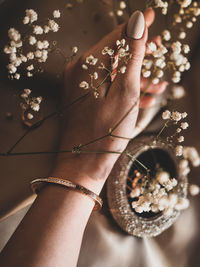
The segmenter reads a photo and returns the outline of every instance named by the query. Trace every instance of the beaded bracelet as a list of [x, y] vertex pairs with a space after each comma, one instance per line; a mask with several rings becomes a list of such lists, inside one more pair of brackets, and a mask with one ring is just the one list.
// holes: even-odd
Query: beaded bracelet
[[67, 180], [59, 178], [51, 177], [47, 177], [49, 178], [39, 178], [32, 181], [31, 182], [31, 187], [34, 193], [38, 194], [40, 191], [45, 185], [45, 183], [49, 183], [59, 185], [65, 187], [66, 187], [69, 189], [71, 189], [81, 193], [89, 197], [95, 202], [94, 211], [100, 210], [102, 208], [103, 202], [101, 198], [97, 195], [91, 191], [80, 185], [74, 183], [69, 180]]

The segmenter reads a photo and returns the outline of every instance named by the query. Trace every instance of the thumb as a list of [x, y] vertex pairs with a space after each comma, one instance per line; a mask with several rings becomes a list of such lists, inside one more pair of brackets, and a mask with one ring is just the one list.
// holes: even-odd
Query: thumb
[[125, 38], [129, 44], [130, 50], [132, 56], [128, 65], [126, 74], [124, 78], [129, 82], [139, 86], [140, 84], [140, 77], [142, 64], [145, 53], [145, 46], [147, 39], [147, 29], [145, 19], [143, 13], [139, 11], [135, 11], [131, 16], [127, 24], [124, 29], [123, 33]]

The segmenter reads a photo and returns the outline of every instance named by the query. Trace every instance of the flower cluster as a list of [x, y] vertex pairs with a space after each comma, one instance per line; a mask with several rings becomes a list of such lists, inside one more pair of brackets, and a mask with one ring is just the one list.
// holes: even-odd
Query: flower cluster
[[25, 111], [25, 110], [29, 110], [31, 111], [27, 113], [27, 117], [29, 120], [33, 119], [34, 115], [31, 113], [35, 112], [39, 112], [40, 108], [40, 105], [42, 101], [42, 96], [36, 97], [31, 96], [32, 90], [28, 89], [24, 89], [23, 93], [21, 95], [21, 99], [22, 97], [23, 101], [24, 102], [20, 103], [21, 108]]
[[[32, 31], [27, 35], [23, 37], [19, 32], [19, 31], [14, 28], [10, 28], [8, 31], [8, 36], [10, 40], [9, 44], [4, 47], [4, 52], [9, 55], [9, 63], [7, 67], [10, 77], [16, 79], [20, 79], [20, 72], [19, 74], [18, 69], [23, 63], [27, 63], [26, 69], [27, 71], [26, 73], [27, 77], [32, 77], [34, 72], [35, 68], [33, 64], [34, 60], [40, 63], [45, 63], [48, 57], [48, 54], [51, 50], [49, 41], [45, 39], [42, 40], [37, 37], [37, 34], [41, 36], [51, 31], [56, 33], [59, 29], [59, 25], [52, 19], [48, 19], [47, 24], [46, 23], [42, 26], [34, 24], [38, 19], [38, 14], [32, 9], [27, 9], [25, 12], [26, 14], [23, 20], [23, 24], [28, 24]], [[53, 10], [53, 16], [55, 19], [60, 18], [60, 10]], [[26, 42], [29, 46], [31, 50], [25, 53], [23, 47]]]
[[168, 216], [172, 214], [174, 210], [181, 210], [186, 209], [189, 205], [189, 200], [182, 197], [178, 194], [177, 190], [177, 186], [178, 182], [175, 178], [171, 178], [169, 173], [163, 170], [158, 170], [155, 175], [155, 176], [150, 179], [147, 178], [147, 176], [143, 175], [139, 172], [135, 171], [136, 174], [132, 181], [132, 187], [131, 191], [129, 195], [132, 200], [132, 207], [137, 213], [150, 212], [157, 213], [162, 211], [162, 213]]
[[[162, 79], [164, 75], [170, 76], [171, 81], [176, 84], [180, 82], [182, 73], [190, 69], [190, 64], [187, 58], [187, 54], [191, 51], [189, 45], [181, 42], [186, 38], [186, 31], [193, 26], [194, 22], [196, 22], [196, 17], [200, 15], [200, 3], [195, 1], [194, 3], [190, 0], [181, 0], [177, 1], [171, 1], [169, 5], [178, 5], [178, 13], [173, 16], [172, 26], [168, 28], [172, 28], [173, 32], [168, 29], [164, 29], [161, 35], [162, 44], [158, 44], [151, 42], [147, 44], [147, 54], [144, 60], [142, 70], [142, 76], [146, 78], [150, 78], [153, 84], [157, 84]], [[149, 6], [156, 8], [161, 8], [164, 15], [167, 13], [168, 7], [168, 2], [160, 0], [154, 0], [149, 2]]]
[[86, 57], [85, 61], [82, 65], [82, 69], [86, 70], [90, 70], [91, 67], [97, 66], [96, 68], [102, 71], [106, 72], [106, 74], [104, 78], [99, 82], [99, 74], [96, 69], [93, 73], [89, 72], [90, 82], [84, 81], [80, 82], [79, 87], [85, 89], [92, 89], [95, 98], [98, 98], [99, 94], [99, 89], [100, 87], [103, 83], [108, 81], [113, 82], [116, 77], [118, 73], [124, 74], [126, 71], [126, 66], [128, 62], [131, 57], [131, 53], [129, 51], [129, 45], [127, 44], [126, 43], [125, 39], [120, 40], [117, 40], [116, 43], [116, 53], [112, 48], [106, 47], [104, 47], [102, 51], [102, 55], [104, 56], [108, 56], [109, 58], [109, 65], [111, 65], [111, 68], [106, 66], [106, 64], [102, 62], [98, 63], [99, 59], [94, 57], [93, 55], [90, 55]]

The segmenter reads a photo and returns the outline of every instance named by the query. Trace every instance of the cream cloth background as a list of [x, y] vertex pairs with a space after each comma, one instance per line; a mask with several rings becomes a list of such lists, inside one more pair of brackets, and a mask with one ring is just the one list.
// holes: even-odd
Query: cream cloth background
[[[107, 213], [93, 213], [90, 219], [84, 235], [78, 266], [107, 267], [175, 267], [195, 267], [200, 265], [200, 256], [198, 252], [200, 247], [199, 224], [199, 197], [191, 200], [191, 207], [182, 214], [175, 225], [155, 239], [140, 239], [127, 235], [121, 231]], [[62, 13], [60, 22], [61, 28], [58, 34], [48, 36], [51, 40], [58, 40], [58, 46], [68, 53], [73, 45], [78, 45], [80, 49], [80, 54], [113, 29], [120, 21], [128, 19], [127, 13], [121, 18], [111, 17], [109, 13], [113, 6], [117, 7], [119, 1], [84, 0], [82, 4], [75, 1], [49, 1], [45, 0], [41, 1], [7, 0], [0, 7], [1, 38], [0, 43], [1, 47], [6, 43], [7, 29], [13, 25], [20, 28], [19, 22], [26, 8], [32, 8], [36, 10], [41, 18], [49, 16], [54, 9], [60, 9]], [[62, 58], [53, 54], [45, 65], [45, 74], [32, 80], [17, 83], [8, 81], [6, 77], [6, 58], [1, 54], [0, 104], [1, 108], [0, 119], [0, 151], [4, 152], [20, 137], [24, 129], [20, 122], [20, 110], [18, 106], [19, 100], [18, 95], [20, 90], [27, 87], [36, 88], [47, 100], [44, 107], [45, 115], [54, 110], [59, 101], [60, 79], [62, 68]], [[1, 218], [19, 204], [29, 203], [32, 199], [29, 187], [29, 181], [36, 177], [46, 176], [50, 172], [54, 157], [50, 155], [42, 155], [38, 156], [0, 158], [1, 171], [0, 186], [0, 210]], [[193, 48], [192, 69], [184, 77], [184, 84], [187, 90], [187, 97], [176, 104], [176, 109], [186, 111], [190, 114], [189, 118], [190, 128], [185, 135], [187, 144], [196, 145], [200, 151], [199, 133], [200, 111], [199, 103], [200, 97], [198, 76], [200, 65], [199, 33], [198, 24], [191, 31], [188, 38]], [[14, 151], [25, 151], [52, 150], [56, 147], [59, 134], [59, 118], [55, 117], [30, 133]], [[0, 223], [0, 244], [2, 248], [29, 207], [17, 212]], [[158, 17], [150, 32], [152, 36], [159, 32], [166, 22]], [[144, 1], [129, 1], [131, 10], [144, 9]], [[199, 183], [199, 170], [194, 170], [191, 175], [193, 182]], [[11, 122], [5, 119], [5, 115], [9, 110], [14, 114], [14, 118]], [[72, 9], [65, 8], [66, 3], [72, 3]]]

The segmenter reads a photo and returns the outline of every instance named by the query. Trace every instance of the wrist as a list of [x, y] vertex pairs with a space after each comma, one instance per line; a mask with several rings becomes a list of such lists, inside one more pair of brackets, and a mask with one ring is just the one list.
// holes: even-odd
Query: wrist
[[51, 175], [55, 177], [59, 177], [63, 179], [68, 179], [87, 188], [95, 193], [99, 194], [117, 158], [116, 155], [101, 155], [93, 154], [88, 155], [84, 154], [74, 155], [73, 154], [67, 155], [62, 155], [57, 156], [56, 163], [51, 174]]

